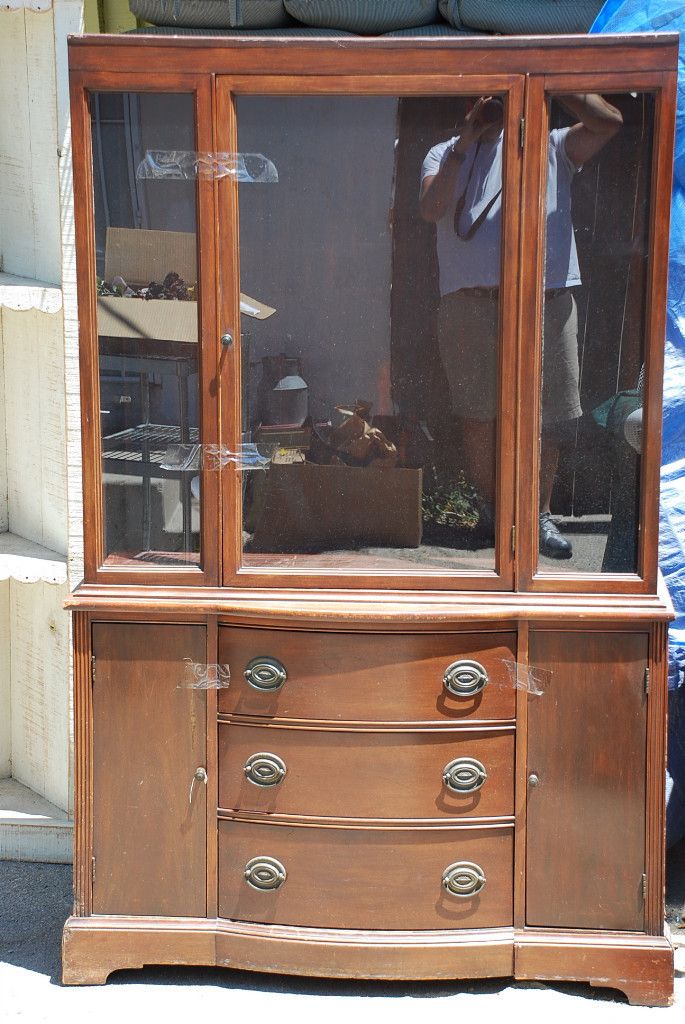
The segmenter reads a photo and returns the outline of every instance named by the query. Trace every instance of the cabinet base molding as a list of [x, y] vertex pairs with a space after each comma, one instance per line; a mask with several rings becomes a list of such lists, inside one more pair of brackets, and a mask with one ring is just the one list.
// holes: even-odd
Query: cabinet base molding
[[213, 966], [296, 975], [375, 980], [443, 980], [511, 976], [517, 980], [578, 981], [622, 991], [633, 1005], [669, 1006], [673, 998], [673, 952], [667, 937], [618, 934], [543, 933], [502, 928], [477, 931], [378, 932], [290, 927], [204, 919], [95, 916], [68, 919], [63, 933], [63, 985], [103, 985], [115, 970], [142, 968], [146, 965]]
[[630, 935], [625, 933], [600, 933], [556, 932], [527, 930], [515, 933], [515, 976], [517, 980], [560, 981], [582, 981], [596, 987], [612, 988], [623, 992], [631, 1005], [668, 1006], [673, 1002], [674, 986], [673, 948], [665, 936]]
[[62, 942], [63, 985], [104, 984], [115, 970], [141, 968], [146, 965], [222, 966], [237, 969], [296, 975], [377, 980], [445, 980], [458, 978], [505, 977], [513, 973], [513, 929], [501, 928], [477, 931], [375, 932], [278, 926], [218, 920], [166, 918], [95, 917], [67, 919]]

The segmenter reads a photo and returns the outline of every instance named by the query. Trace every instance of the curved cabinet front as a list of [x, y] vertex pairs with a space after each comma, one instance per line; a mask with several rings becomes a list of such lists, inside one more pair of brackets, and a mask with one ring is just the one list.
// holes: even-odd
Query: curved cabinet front
[[[308, 824], [263, 824], [250, 821], [220, 821], [219, 826], [219, 916], [235, 920], [326, 928], [395, 929], [460, 929], [512, 926], [513, 880], [513, 826], [467, 827], [319, 827]], [[279, 885], [257, 891], [246, 877], [256, 857], [280, 864], [285, 879]], [[475, 865], [479, 871], [464, 868], [464, 864]]]
[[467, 727], [415, 730], [379, 729], [301, 728], [292, 724], [261, 726], [234, 723], [219, 723], [219, 806], [227, 810], [258, 811], [351, 818], [434, 818], [458, 816], [513, 816], [514, 726], [479, 730]]
[[[472, 719], [485, 720], [514, 719], [516, 711], [515, 667], [516, 649], [514, 632], [373, 635], [368, 633], [348, 633], [254, 629], [219, 626], [219, 661], [230, 668], [231, 685], [219, 692], [219, 713], [255, 716], [298, 718], [320, 721], [398, 722]], [[278, 688], [255, 689], [253, 667], [256, 660], [280, 665], [286, 677]]]

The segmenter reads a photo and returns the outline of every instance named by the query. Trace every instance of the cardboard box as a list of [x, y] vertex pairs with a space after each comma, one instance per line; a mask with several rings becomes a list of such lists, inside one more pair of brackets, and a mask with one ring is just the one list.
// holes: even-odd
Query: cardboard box
[[[161, 283], [169, 272], [178, 273], [189, 286], [197, 282], [196, 238], [195, 233], [109, 227], [106, 236], [104, 277], [109, 284], [118, 275], [133, 287], [145, 286], [152, 281]], [[98, 296], [97, 303], [98, 335], [103, 336], [198, 343], [198, 311], [196, 301], [187, 301]], [[266, 319], [274, 313], [275, 309], [241, 293], [241, 312], [258, 319]]]
[[418, 469], [378, 469], [373, 467], [355, 468], [342, 465], [319, 465], [308, 463], [301, 465], [271, 465], [260, 480], [253, 481], [259, 494], [253, 494], [253, 503], [259, 506], [251, 549], [256, 552], [298, 552], [364, 546], [419, 547], [422, 534], [422, 471]]

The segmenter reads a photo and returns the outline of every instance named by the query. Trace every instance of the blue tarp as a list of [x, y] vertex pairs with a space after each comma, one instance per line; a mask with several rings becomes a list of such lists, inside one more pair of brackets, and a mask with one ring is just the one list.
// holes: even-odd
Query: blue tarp
[[685, 4], [669, 0], [607, 0], [589, 32], [616, 33], [655, 31], [680, 33], [673, 196], [672, 200], [665, 358], [663, 440], [661, 492], [659, 561], [676, 611], [676, 618], [669, 631], [669, 685], [672, 691], [669, 703], [668, 845], [685, 835], [685, 689], [683, 685], [685, 670], [685, 35]]

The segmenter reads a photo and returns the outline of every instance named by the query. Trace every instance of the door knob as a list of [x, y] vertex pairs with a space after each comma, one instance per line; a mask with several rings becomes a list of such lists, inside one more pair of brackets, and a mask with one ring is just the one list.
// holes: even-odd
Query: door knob
[[232, 346], [234, 342], [233, 335], [227, 331], [221, 335], [220, 341], [222, 346], [227, 348]]
[[193, 790], [196, 783], [202, 783], [207, 784], [208, 779], [207, 770], [203, 767], [198, 767], [194, 772], [190, 787], [189, 796], [189, 804], [192, 804]]

